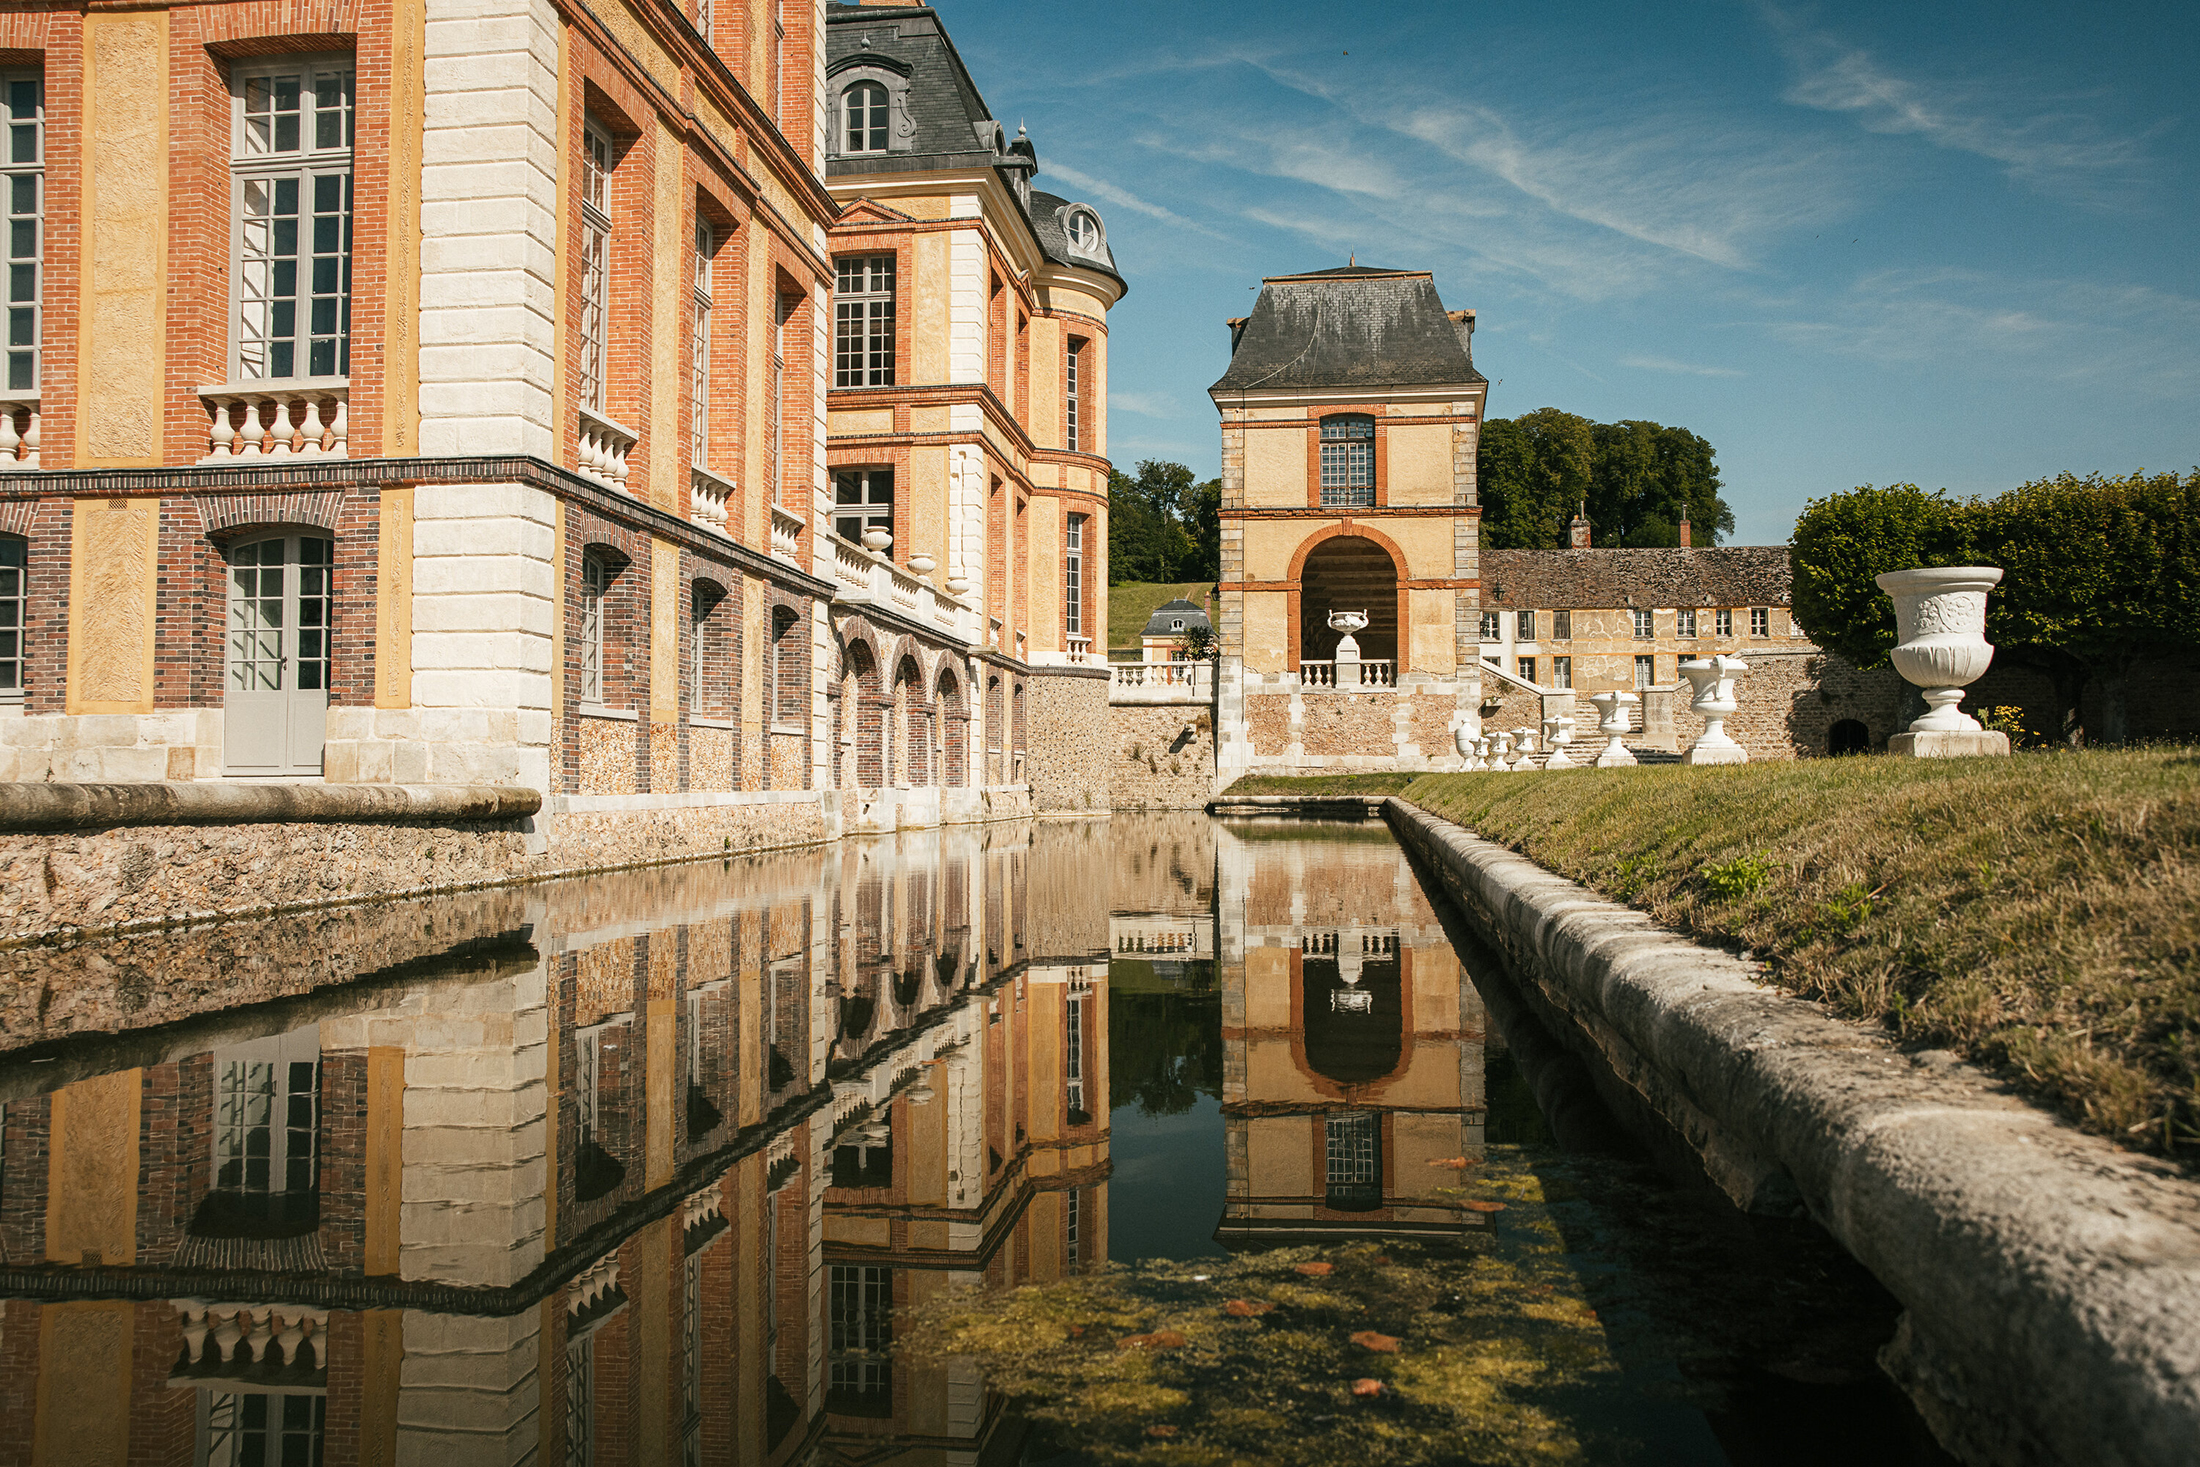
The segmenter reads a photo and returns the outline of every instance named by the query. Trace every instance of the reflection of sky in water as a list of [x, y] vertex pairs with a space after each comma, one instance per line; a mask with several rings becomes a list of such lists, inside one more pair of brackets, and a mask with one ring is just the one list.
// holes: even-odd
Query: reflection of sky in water
[[1120, 1262], [1159, 1257], [1184, 1258], [1221, 1254], [1212, 1237], [1224, 1202], [1224, 1130], [1219, 1100], [1203, 1094], [1184, 1114], [1144, 1116], [1135, 1104], [1117, 1107], [1111, 1114], [1110, 1257]]

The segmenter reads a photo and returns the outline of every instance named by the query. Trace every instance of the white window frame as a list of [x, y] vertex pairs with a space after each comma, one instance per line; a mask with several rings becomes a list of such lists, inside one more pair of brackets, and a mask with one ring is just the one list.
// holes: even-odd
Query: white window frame
[[1530, 656], [1517, 657], [1516, 664], [1517, 675], [1524, 681], [1532, 684], [1537, 682], [1536, 673], [1537, 658]]
[[[292, 1399], [315, 1401], [320, 1419], [307, 1428], [317, 1446], [326, 1442], [326, 1395], [323, 1389], [264, 1389], [224, 1381], [219, 1389], [201, 1387], [198, 1393], [196, 1462], [204, 1467], [234, 1467], [243, 1460], [246, 1428], [241, 1419], [245, 1402], [249, 1399], [263, 1400], [276, 1420], [268, 1430], [267, 1443], [273, 1449], [264, 1454], [262, 1460], [279, 1461], [284, 1459], [281, 1442], [288, 1429], [278, 1420], [286, 1402]], [[308, 1452], [309, 1459], [319, 1460], [320, 1452]]]
[[6, 391], [36, 397], [40, 390], [45, 195], [45, 129], [42, 76], [36, 72], [0, 72], [0, 104], [5, 106], [7, 136], [1, 169], [7, 176], [0, 192], [6, 208], [8, 228], [7, 316], [4, 379]]
[[1750, 636], [1754, 639], [1769, 638], [1769, 608], [1750, 608]]
[[1553, 612], [1551, 636], [1554, 640], [1571, 641], [1571, 609], [1558, 609]]
[[1697, 635], [1697, 611], [1693, 608], [1682, 608], [1677, 611], [1677, 636], [1684, 639], [1694, 639]]
[[1083, 532], [1088, 516], [1081, 514], [1072, 514], [1066, 518], [1064, 587], [1065, 593], [1065, 636], [1082, 637], [1083, 611], [1082, 605], [1084, 557]]
[[782, 505], [784, 498], [784, 448], [786, 328], [802, 298], [792, 293], [775, 293], [769, 392], [768, 396], [770, 413], [768, 452], [771, 480], [771, 504]]
[[1715, 637], [1723, 639], [1732, 637], [1732, 609], [1722, 608], [1715, 610], [1714, 617]]
[[1654, 623], [1652, 610], [1644, 609], [1631, 609], [1632, 635], [1635, 640], [1651, 640], [1654, 635]]
[[609, 564], [602, 556], [584, 552], [581, 571], [580, 680], [580, 700], [584, 705], [599, 706], [603, 705], [603, 610], [612, 578]]
[[835, 258], [835, 386], [841, 388], [889, 387], [896, 385], [897, 260], [893, 252]]
[[[839, 98], [840, 120], [840, 153], [847, 155], [881, 154], [889, 151], [891, 146], [891, 116], [892, 96], [888, 88], [877, 80], [859, 78], [844, 88]], [[857, 123], [859, 93], [866, 97], [862, 109], [864, 120], [860, 127]], [[876, 94], [875, 107], [869, 99], [872, 93]]]
[[1479, 641], [1492, 642], [1500, 641], [1502, 636], [1501, 613], [1493, 610], [1486, 610], [1481, 613]]
[[1073, 452], [1082, 451], [1081, 396], [1081, 359], [1087, 343], [1087, 338], [1070, 337], [1067, 344], [1065, 374], [1065, 449]]
[[1516, 639], [1520, 641], [1536, 641], [1536, 611], [1531, 609], [1521, 609], [1516, 612]]
[[[894, 535], [894, 470], [890, 467], [837, 468], [833, 472], [834, 509], [833, 532], [851, 544], [861, 544], [862, 534], [872, 528], [884, 529], [889, 535]], [[857, 532], [851, 536], [844, 531], [851, 523]], [[852, 490], [854, 498], [841, 497]]]
[[[354, 55], [341, 53], [265, 57], [231, 64], [229, 82], [232, 127], [230, 221], [232, 258], [228, 375], [233, 382], [348, 378], [352, 293], [356, 88]], [[272, 187], [276, 201], [285, 181], [295, 186], [295, 238], [289, 263], [306, 278], [293, 278], [290, 303], [294, 312], [291, 329], [278, 338], [273, 318], [281, 303], [275, 276], [283, 266], [274, 237], [282, 225], [270, 202], [264, 215], [247, 212]], [[272, 107], [267, 115], [275, 133], [261, 147], [251, 105], [256, 84], [295, 77], [299, 88], [296, 146], [281, 148], [280, 115]], [[334, 299], [334, 320], [317, 330], [314, 307], [322, 299]], [[332, 218], [341, 240], [326, 249], [319, 223]], [[316, 266], [323, 260], [334, 261], [334, 289], [326, 289]], [[323, 142], [322, 120], [333, 117], [340, 140]], [[333, 108], [322, 105], [332, 81], [342, 97]], [[315, 362], [315, 348], [326, 339], [327, 359]], [[288, 347], [290, 371], [280, 370], [279, 354]], [[330, 191], [341, 195], [334, 212], [326, 208]]]
[[609, 131], [591, 115], [584, 118], [582, 173], [582, 262], [579, 381], [580, 406], [600, 414], [605, 413], [610, 311], [610, 255], [613, 232], [611, 181], [617, 158], [615, 143]]
[[25, 646], [30, 592], [28, 542], [24, 537], [0, 536], [0, 714], [20, 713], [25, 696]]
[[1371, 507], [1376, 504], [1377, 455], [1375, 418], [1366, 414], [1332, 414], [1323, 418], [1319, 428], [1320, 502], [1322, 506]]
[[693, 324], [691, 348], [691, 465], [708, 469], [711, 378], [710, 360], [713, 301], [713, 262], [718, 243], [717, 233], [710, 221], [698, 210], [694, 234]]
[[1655, 687], [1655, 665], [1654, 654], [1637, 654], [1634, 659], [1635, 664], [1634, 687], [1637, 691]]
[[[262, 1198], [318, 1193], [321, 1057], [318, 1025], [212, 1051], [213, 1107], [209, 1118], [212, 1191]], [[249, 1177], [254, 1157], [250, 1137], [254, 1131], [266, 1132], [265, 1175], [257, 1185]], [[253, 1124], [251, 1102], [256, 1095], [265, 1097], [268, 1110], [262, 1123]], [[307, 1066], [307, 1087], [301, 1091], [292, 1089], [293, 1066]], [[304, 1124], [293, 1124], [292, 1100], [304, 1101]], [[252, 1085], [255, 1068], [266, 1073], [267, 1087], [263, 1092]], [[224, 1177], [225, 1162], [236, 1164], [234, 1184]], [[303, 1168], [294, 1187], [291, 1172]], [[293, 1134], [303, 1130], [301, 1142]]]
[[1559, 655], [1552, 658], [1552, 688], [1560, 690], [1571, 690], [1571, 657], [1567, 655]]

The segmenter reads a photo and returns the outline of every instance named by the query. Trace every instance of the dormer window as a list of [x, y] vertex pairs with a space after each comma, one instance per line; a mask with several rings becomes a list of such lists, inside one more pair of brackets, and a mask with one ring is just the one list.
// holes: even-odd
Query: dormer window
[[847, 153], [882, 153], [889, 150], [888, 95], [885, 87], [875, 82], [860, 82], [847, 89], [843, 96], [842, 152]]
[[1102, 240], [1101, 230], [1096, 217], [1088, 212], [1080, 210], [1071, 213], [1067, 225], [1068, 238], [1073, 249], [1081, 253], [1094, 254], [1099, 252]]
[[1185, 628], [1185, 621], [1181, 618], [1173, 618], [1171, 625], [1173, 631], [1182, 632]]

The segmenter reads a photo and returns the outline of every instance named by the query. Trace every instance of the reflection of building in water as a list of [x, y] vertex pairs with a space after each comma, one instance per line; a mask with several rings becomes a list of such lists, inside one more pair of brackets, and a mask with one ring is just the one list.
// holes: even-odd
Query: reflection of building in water
[[1482, 1219], [1437, 1191], [1458, 1184], [1460, 1171], [1434, 1163], [1482, 1155], [1484, 1111], [1481, 1003], [1400, 850], [1381, 827], [1340, 827], [1315, 841], [1303, 830], [1239, 824], [1218, 833], [1217, 882], [1223, 1017], [1227, 1198], [1218, 1238], [1229, 1245], [1356, 1233], [1455, 1239]]
[[736, 865], [676, 868], [478, 897], [522, 915], [534, 957], [514, 937], [496, 957], [469, 946], [355, 986], [67, 1052], [57, 1064], [0, 1069], [0, 1440], [38, 1444], [39, 1461], [340, 1461], [793, 1463], [888, 1436], [945, 1460], [978, 1460], [1009, 1420], [971, 1374], [890, 1359], [889, 1313], [959, 1280], [1040, 1281], [1107, 1253], [1106, 831], [1080, 827], [962, 829]]

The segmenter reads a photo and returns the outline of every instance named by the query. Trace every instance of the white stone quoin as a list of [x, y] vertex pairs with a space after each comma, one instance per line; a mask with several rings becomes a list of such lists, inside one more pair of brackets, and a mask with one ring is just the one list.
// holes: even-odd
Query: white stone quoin
[[1722, 654], [1707, 658], [1696, 659], [1680, 663], [1680, 670], [1694, 689], [1690, 708], [1704, 720], [1704, 732], [1683, 755], [1682, 763], [1690, 765], [1739, 764], [1748, 762], [1747, 751], [1724, 732], [1723, 723], [1738, 707], [1734, 687], [1739, 675], [1749, 670], [1745, 662]]
[[1990, 667], [1994, 649], [1983, 637], [1987, 596], [2004, 576], [2000, 567], [1925, 567], [1886, 573], [1874, 579], [1895, 605], [1898, 639], [1890, 659], [1904, 678], [1921, 689], [1929, 711], [1889, 741], [1888, 752], [1896, 756], [1935, 757], [2007, 754], [2011, 748], [2006, 734], [1989, 732], [1959, 708], [1964, 690]]
[[1608, 736], [1608, 745], [1595, 759], [1594, 766], [1600, 768], [1631, 766], [1638, 762], [1624, 744], [1624, 736], [1630, 729], [1628, 708], [1640, 701], [1636, 694], [1623, 691], [1608, 691], [1593, 695], [1588, 701], [1600, 712], [1599, 731]]

